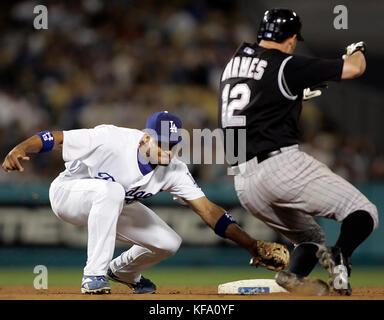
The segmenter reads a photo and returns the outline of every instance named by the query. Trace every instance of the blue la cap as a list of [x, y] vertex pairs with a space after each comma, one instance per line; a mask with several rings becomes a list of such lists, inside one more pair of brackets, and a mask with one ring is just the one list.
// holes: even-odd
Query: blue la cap
[[176, 116], [167, 112], [168, 111], [161, 111], [163, 112], [158, 112], [151, 115], [148, 119], [146, 125], [146, 132], [151, 135], [156, 137], [157, 141], [170, 143], [173, 144], [179, 143], [182, 139], [181, 134], [182, 123], [180, 119]]

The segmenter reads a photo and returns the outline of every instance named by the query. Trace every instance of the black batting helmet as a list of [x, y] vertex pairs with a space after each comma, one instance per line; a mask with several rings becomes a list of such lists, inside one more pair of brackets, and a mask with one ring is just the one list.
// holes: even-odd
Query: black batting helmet
[[258, 31], [257, 40], [259, 42], [263, 39], [277, 42], [281, 42], [297, 33], [297, 40], [303, 41], [304, 40], [300, 33], [302, 24], [300, 18], [293, 10], [287, 9], [270, 9], [265, 12]]

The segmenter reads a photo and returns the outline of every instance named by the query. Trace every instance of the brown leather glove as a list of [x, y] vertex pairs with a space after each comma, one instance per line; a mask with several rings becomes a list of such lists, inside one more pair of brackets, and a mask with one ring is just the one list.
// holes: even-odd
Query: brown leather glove
[[261, 266], [265, 267], [270, 270], [277, 271], [282, 270], [288, 266], [290, 259], [290, 255], [288, 250], [286, 246], [278, 243], [260, 240], [257, 240], [257, 248], [258, 256], [253, 257], [250, 262], [250, 266], [251, 265], [256, 267]]

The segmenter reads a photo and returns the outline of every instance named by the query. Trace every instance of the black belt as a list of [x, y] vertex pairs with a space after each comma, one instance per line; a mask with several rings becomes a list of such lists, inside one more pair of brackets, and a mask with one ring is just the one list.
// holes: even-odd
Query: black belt
[[257, 161], [259, 163], [278, 154], [282, 153], [281, 149], [277, 149], [277, 150], [265, 152], [262, 152], [256, 155]]

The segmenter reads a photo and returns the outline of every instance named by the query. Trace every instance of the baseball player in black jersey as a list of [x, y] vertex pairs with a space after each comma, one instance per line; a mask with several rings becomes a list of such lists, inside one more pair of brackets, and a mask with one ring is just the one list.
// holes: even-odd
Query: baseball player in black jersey
[[[286, 9], [272, 9], [265, 12], [259, 28], [257, 43], [242, 43], [226, 66], [221, 76], [219, 104], [219, 125], [225, 131], [225, 137], [233, 133], [235, 138], [226, 143], [226, 153], [229, 148], [245, 155], [235, 163], [230, 163], [230, 171], [234, 174], [235, 188], [242, 206], [273, 229], [288, 238], [294, 245], [289, 268], [276, 274], [276, 282], [289, 291], [308, 290], [318, 295], [328, 294], [330, 289], [344, 295], [350, 295], [352, 291], [348, 278], [351, 273], [351, 257], [353, 252], [378, 225], [378, 215], [376, 207], [350, 183], [335, 174], [323, 164], [299, 149], [299, 119], [302, 108], [302, 100], [319, 95], [320, 91], [313, 88], [327, 81], [356, 78], [364, 73], [366, 66], [365, 54], [366, 46], [362, 41], [348, 46], [346, 54], [339, 59], [310, 58], [293, 54], [298, 40], [302, 41], [300, 17], [293, 11]], [[325, 234], [313, 217], [324, 217], [342, 222], [340, 234], [335, 246], [325, 247]], [[318, 262], [329, 272], [328, 284], [320, 280], [306, 278]], [[236, 136], [241, 129], [246, 131], [246, 151], [237, 142]]]

